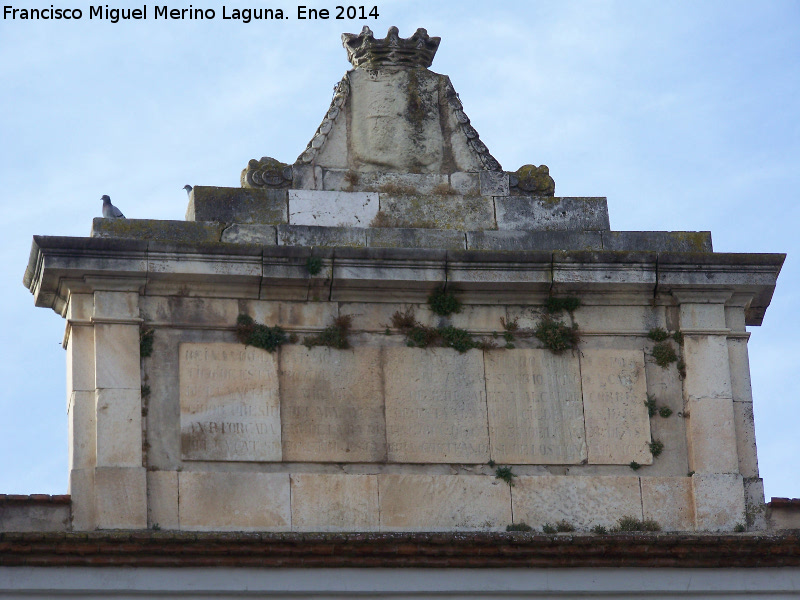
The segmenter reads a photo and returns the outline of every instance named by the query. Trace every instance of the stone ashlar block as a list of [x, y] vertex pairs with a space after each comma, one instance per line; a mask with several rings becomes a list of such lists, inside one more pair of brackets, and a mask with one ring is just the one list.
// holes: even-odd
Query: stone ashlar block
[[618, 524], [619, 519], [626, 516], [642, 519], [642, 505], [639, 478], [634, 476], [519, 476], [514, 481], [512, 496], [514, 519], [516, 523], [523, 522], [539, 530], [543, 525], [566, 521], [579, 530], [588, 530], [597, 525], [610, 528]]
[[[256, 322], [271, 326], [278, 325], [286, 329], [307, 330], [320, 330], [330, 325], [340, 312], [338, 304], [334, 302], [310, 302], [245, 301], [242, 305], [242, 311], [254, 318]], [[347, 312], [342, 310], [342, 314], [350, 314]]]
[[95, 494], [95, 468], [89, 468], [85, 469], [72, 469], [69, 474], [68, 492], [71, 496], [72, 526], [73, 531], [93, 531], [97, 525]]
[[194, 221], [160, 220], [150, 219], [116, 219], [94, 218], [90, 237], [97, 238], [128, 238], [144, 240], [154, 240], [170, 242], [219, 242], [223, 227], [221, 223]]
[[[289, 345], [281, 348], [280, 403], [284, 461], [361, 462], [382, 462], [386, 460], [386, 440], [382, 391], [381, 370], [384, 363], [383, 350], [372, 347], [358, 347], [347, 350]], [[314, 365], [313, 376], [309, 376], [309, 365]]]
[[652, 464], [653, 458], [648, 446], [651, 440], [649, 417], [644, 402], [647, 394], [644, 358], [642, 350], [586, 349], [581, 352], [580, 371], [582, 382], [589, 464], [628, 464], [633, 461], [643, 465]]
[[230, 327], [234, 325], [239, 314], [239, 301], [234, 299], [179, 296], [142, 296], [140, 309], [142, 316], [149, 325], [158, 324], [167, 324], [171, 326], [210, 327]]
[[291, 526], [290, 487], [289, 473], [221, 472], [184, 471], [179, 474], [179, 515], [181, 530], [208, 531], [220, 530], [227, 531], [289, 531]]
[[723, 304], [719, 303], [681, 303], [679, 308], [680, 326], [682, 331], [696, 331], [703, 330], [718, 331], [726, 329], [725, 309]]
[[465, 195], [479, 195], [481, 190], [480, 185], [481, 185], [479, 173], [456, 172], [451, 174], [450, 175], [450, 186], [452, 190], [458, 194]]
[[516, 196], [505, 196], [497, 195], [494, 199], [497, 218], [497, 226], [499, 230], [531, 230], [606, 231], [610, 228], [606, 198], [542, 197]]
[[148, 526], [152, 528], [157, 525], [161, 530], [180, 530], [178, 503], [178, 471], [147, 471]]
[[737, 449], [739, 468], [739, 472], [746, 478], [758, 477], [759, 474], [753, 408], [753, 402], [741, 402], [733, 401], [733, 407]]
[[277, 231], [276, 227], [272, 225], [252, 224], [233, 224], [223, 230], [221, 237], [221, 241], [227, 243], [248, 244], [252, 244], [272, 246], [277, 245]]
[[139, 296], [138, 292], [125, 292], [105, 291], [99, 290], [93, 293], [94, 298], [93, 317], [97, 319], [116, 319], [127, 320], [139, 318]]
[[587, 456], [579, 363], [576, 356], [557, 356], [546, 350], [518, 349], [510, 352], [501, 350], [485, 352], [486, 388], [492, 460], [501, 464], [582, 464]]
[[365, 227], [374, 219], [379, 207], [378, 193], [305, 190], [289, 190], [289, 224], [298, 225], [311, 225], [333, 227]]
[[35, 503], [1, 503], [0, 508], [0, 532], [30, 532], [34, 531], [43, 532], [58, 531], [63, 532], [68, 530], [70, 525], [70, 504], [50, 503], [43, 504]]
[[592, 231], [536, 231], [498, 230], [500, 231], [473, 231], [467, 232], [467, 249], [474, 250], [527, 251], [532, 250], [546, 251], [555, 250], [602, 250], [601, 232]]
[[179, 347], [181, 451], [183, 460], [226, 461], [281, 461], [281, 427], [278, 382], [278, 355], [257, 348], [236, 344], [218, 343], [182, 343]]
[[392, 367], [384, 369], [386, 428], [389, 461], [403, 463], [487, 463], [490, 457], [483, 360], [482, 352], [474, 349], [463, 353], [447, 348], [426, 349], [384, 347], [384, 364]]
[[733, 403], [730, 399], [720, 398], [702, 398], [690, 400], [687, 404], [689, 415], [687, 426], [690, 462], [690, 469], [700, 474], [723, 473], [738, 473], [739, 465]]
[[145, 529], [147, 525], [147, 515], [146, 470], [141, 467], [106, 467], [95, 469], [94, 479], [95, 483], [96, 512], [97, 524], [98, 529]]
[[306, 474], [291, 475], [292, 531], [340, 532], [347, 531], [379, 531], [378, 482], [376, 475]]
[[566, 293], [572, 290], [579, 290], [583, 292], [599, 289], [606, 293], [617, 290], [628, 292], [646, 291], [651, 293], [656, 283], [656, 274], [657, 254], [652, 252], [632, 252], [555, 251], [553, 255], [553, 281], [557, 292]]
[[452, 230], [407, 228], [371, 228], [366, 230], [367, 247], [396, 248], [431, 248], [453, 250], [464, 250], [466, 246], [464, 233]]
[[502, 171], [479, 171], [480, 183], [480, 193], [484, 196], [492, 196], [507, 197], [509, 193], [509, 174]]
[[763, 480], [757, 477], [752, 478], [744, 478], [743, 482], [745, 495], [745, 509], [748, 528], [751, 530], [762, 531], [767, 528], [766, 510], [764, 491]]
[[140, 360], [139, 354], [140, 336], [140, 329], [138, 325], [109, 324], [95, 324], [94, 330], [95, 364], [96, 364], [95, 387], [99, 389], [106, 388], [121, 388], [139, 391], [141, 387]]
[[690, 400], [696, 398], [732, 398], [730, 367], [727, 339], [723, 336], [684, 335], [683, 353], [686, 366], [686, 378], [684, 384], [685, 395]]
[[355, 302], [351, 303], [340, 303], [339, 308], [340, 314], [353, 316], [352, 329], [361, 331], [384, 332], [387, 327], [392, 329], [392, 316], [397, 312], [403, 314], [410, 310], [417, 322], [429, 327], [436, 326], [440, 318], [432, 312], [427, 304], [376, 303], [368, 303]]
[[328, 227], [308, 225], [280, 225], [277, 229], [278, 244], [284, 246], [363, 247], [367, 245], [367, 229], [359, 227]]
[[428, 195], [433, 193], [438, 189], [447, 188], [449, 184], [447, 175], [435, 173], [397, 173], [363, 172], [358, 174], [357, 182], [352, 187], [357, 190], [393, 194], [423, 194]]
[[495, 225], [493, 200], [489, 197], [481, 196], [438, 195], [405, 195], [380, 193], [380, 211], [385, 221], [394, 227], [436, 229], [454, 229], [460, 231], [492, 229]]
[[510, 488], [507, 484], [491, 476], [382, 474], [378, 475], [381, 531], [503, 531], [512, 521]]
[[696, 531], [733, 531], [737, 525], [746, 523], [744, 492], [742, 476], [736, 474], [694, 474], [692, 479], [695, 509]]
[[66, 361], [67, 395], [74, 391], [93, 391], [95, 386], [94, 332], [92, 327], [73, 325], [70, 329], [66, 349]]
[[713, 252], [711, 233], [707, 231], [690, 232], [674, 231], [603, 231], [602, 236], [603, 249], [611, 251], [645, 251], [668, 252]]
[[97, 467], [136, 467], [142, 465], [142, 444], [141, 397], [139, 389], [97, 389], [96, 394], [96, 435]]
[[748, 402], [752, 403], [752, 391], [747, 340], [741, 339], [728, 339], [728, 350], [731, 380], [732, 398], [737, 402]]
[[71, 395], [68, 405], [68, 427], [69, 467], [70, 471], [77, 469], [91, 469], [96, 465], [96, 450], [95, 391], [74, 391]]
[[695, 522], [692, 481], [690, 477], [641, 477], [643, 519], [656, 521], [663, 531], [693, 531]]
[[285, 189], [234, 188], [205, 186], [195, 186], [192, 191], [186, 214], [186, 221], [193, 221], [275, 225], [288, 222], [288, 193]]

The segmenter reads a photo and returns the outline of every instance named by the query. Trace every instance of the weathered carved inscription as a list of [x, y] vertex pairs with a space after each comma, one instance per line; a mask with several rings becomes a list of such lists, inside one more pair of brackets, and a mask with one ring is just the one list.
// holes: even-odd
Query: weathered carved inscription
[[375, 462], [385, 460], [386, 453], [380, 371], [380, 349], [372, 347], [360, 347], [347, 350], [339, 350], [323, 347], [307, 348], [299, 346], [286, 346], [281, 349], [281, 374], [283, 441], [283, 459], [289, 461], [351, 462]]
[[473, 349], [463, 355], [451, 350], [440, 349], [423, 352], [413, 348], [385, 348], [386, 423], [389, 461], [394, 462], [427, 463], [481, 463], [489, 460], [489, 444], [482, 352]]
[[581, 372], [584, 394], [584, 405], [589, 464], [627, 464], [633, 461], [643, 464], [652, 464], [652, 456], [647, 445], [651, 442], [649, 418], [645, 404], [647, 390], [643, 350], [632, 350], [587, 349], [582, 351]]
[[181, 421], [181, 447], [183, 460], [232, 461], [281, 461], [281, 430], [276, 356], [262, 350], [237, 344], [223, 343], [185, 343], [180, 345], [179, 369]]
[[580, 373], [577, 355], [555, 355], [546, 350], [522, 349], [511, 352], [505, 351], [487, 352], [485, 360], [490, 439], [492, 447], [492, 459], [499, 463], [538, 464], [579, 464], [587, 458]]

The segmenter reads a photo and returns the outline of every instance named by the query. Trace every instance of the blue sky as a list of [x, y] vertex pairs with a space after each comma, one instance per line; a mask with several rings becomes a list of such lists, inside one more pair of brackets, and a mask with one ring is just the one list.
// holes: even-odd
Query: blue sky
[[[33, 234], [87, 236], [105, 193], [131, 218], [184, 219], [186, 204], [183, 184], [238, 186], [239, 174], [249, 159], [268, 155], [290, 163], [302, 152], [327, 109], [333, 87], [349, 67], [339, 36], [368, 24], [380, 37], [394, 24], [405, 38], [420, 26], [443, 39], [432, 69], [449, 75], [482, 139], [507, 171], [527, 163], [548, 164], [561, 196], [608, 196], [612, 230], [711, 230], [716, 252], [785, 252], [789, 254], [763, 326], [751, 328], [750, 353], [760, 466], [767, 496], [800, 497], [798, 379], [800, 323], [794, 310], [800, 291], [800, 237], [797, 232], [800, 179], [800, 2], [747, 2], [448, 2], [380, 1], [377, 20], [298, 21], [295, 4], [251, 2], [192, 2], [193, 7], [214, 8], [216, 20], [154, 21], [149, 3], [148, 20], [113, 23], [88, 19], [89, 2], [15, 3], [18, 8], [82, 8], [82, 21], [0, 21], [0, 200], [5, 226], [0, 240], [2, 296], [0, 421], [5, 425], [0, 440], [0, 493], [65, 493], [67, 482], [67, 437], [62, 319], [51, 311], [37, 308], [21, 283]], [[290, 19], [244, 23], [221, 18], [223, 4], [232, 8], [283, 7]], [[140, 2], [111, 2], [110, 7], [142, 7]], [[307, 6], [333, 8], [333, 3], [311, 3]]]

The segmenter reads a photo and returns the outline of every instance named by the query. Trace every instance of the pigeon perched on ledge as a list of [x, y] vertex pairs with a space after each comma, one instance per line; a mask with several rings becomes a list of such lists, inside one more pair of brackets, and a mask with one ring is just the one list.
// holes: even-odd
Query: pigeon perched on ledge
[[192, 186], [187, 184], [183, 188], [186, 192], [188, 196], [191, 192], [193, 188]]
[[125, 218], [124, 214], [116, 207], [112, 204], [108, 195], [103, 195], [101, 199], [102, 199], [103, 203], [102, 213], [104, 218], [108, 218], [112, 219], [119, 218]]

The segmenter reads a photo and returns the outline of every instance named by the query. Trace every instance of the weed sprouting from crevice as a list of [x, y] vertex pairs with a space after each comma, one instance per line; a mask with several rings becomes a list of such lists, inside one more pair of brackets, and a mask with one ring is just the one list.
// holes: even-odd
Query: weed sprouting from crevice
[[642, 465], [635, 461], [631, 461], [629, 464], [629, 467], [633, 470], [635, 471], [641, 468]]
[[507, 525], [506, 530], [508, 532], [530, 532], [534, 529], [531, 526], [524, 522], [512, 524]]
[[648, 444], [650, 452], [654, 458], [659, 456], [664, 450], [664, 443], [658, 440], [653, 440]]
[[461, 311], [461, 303], [453, 293], [445, 291], [443, 287], [433, 292], [428, 299], [428, 303], [435, 314], [442, 316], [448, 316]]
[[658, 411], [660, 416], [663, 418], [669, 418], [673, 413], [672, 409], [666, 406], [661, 406]]
[[576, 348], [580, 340], [577, 324], [569, 326], [546, 316], [539, 323], [533, 333], [548, 349], [557, 354]]
[[322, 258], [314, 256], [310, 256], [307, 260], [305, 266], [307, 271], [311, 276], [315, 276], [321, 272], [322, 268]]
[[649, 417], [654, 417], [658, 410], [655, 396], [647, 393], [647, 399], [644, 403], [647, 408]]
[[669, 344], [665, 342], [662, 342], [655, 345], [652, 350], [652, 354], [651, 354], [657, 365], [663, 368], [667, 368], [672, 363], [678, 361], [678, 357], [673, 347]]
[[512, 467], [508, 466], [501, 466], [496, 469], [495, 473], [495, 477], [507, 483], [510, 487], [514, 487], [514, 479], [518, 476], [512, 472]]
[[146, 358], [152, 355], [154, 344], [154, 330], [142, 327], [140, 330], [140, 358]]
[[348, 336], [352, 325], [352, 315], [342, 315], [335, 318], [332, 324], [316, 335], [307, 337], [303, 340], [303, 344], [308, 348], [316, 346], [325, 346], [340, 349], [346, 349], [350, 348]]
[[618, 525], [613, 528], [611, 532], [649, 532], [660, 531], [661, 529], [660, 525], [655, 521], [650, 519], [640, 520], [631, 516], [623, 516], [618, 520]]
[[263, 349], [271, 353], [275, 351], [278, 347], [287, 341], [287, 338], [284, 330], [278, 326], [271, 327], [256, 323], [250, 315], [240, 314], [237, 319], [236, 334], [238, 341], [246, 345]]
[[664, 329], [660, 327], [656, 327], [651, 329], [650, 329], [647, 335], [648, 338], [656, 342], [662, 342], [666, 340], [670, 337], [668, 332]]
[[578, 308], [581, 306], [581, 302], [579, 298], [575, 297], [558, 297], [550, 296], [545, 303], [545, 308], [548, 313], [555, 314], [565, 311], [571, 314]]

